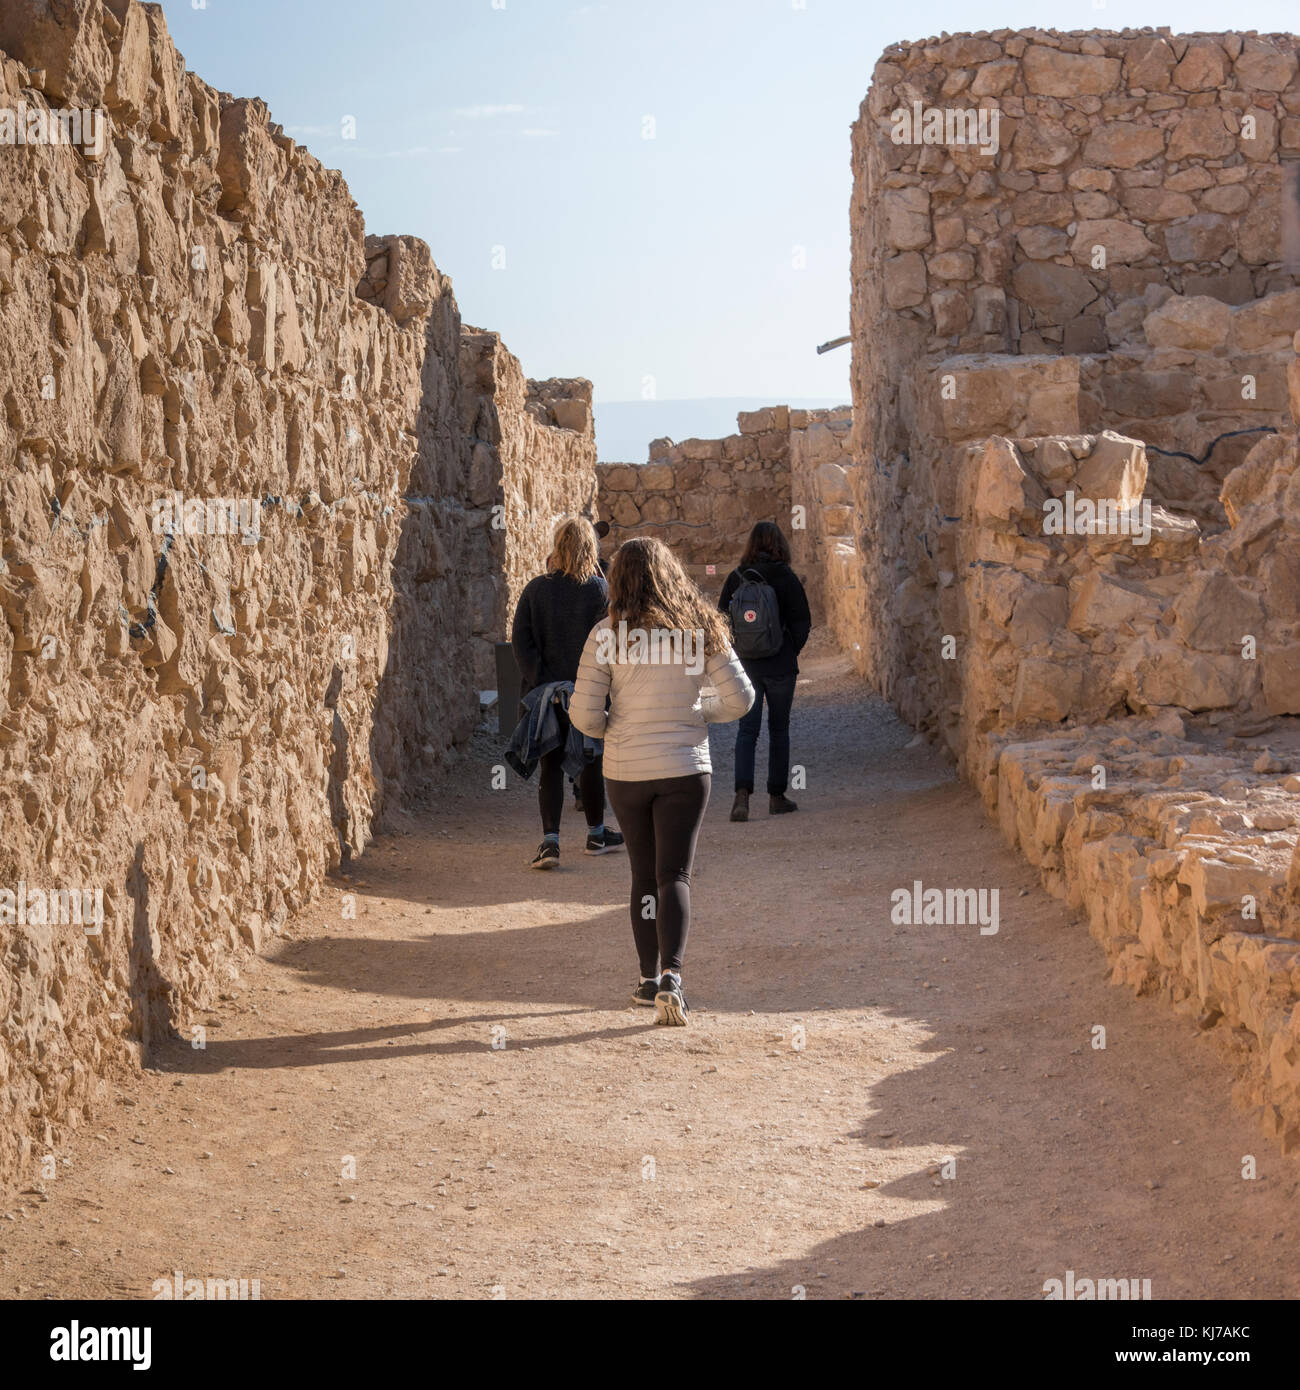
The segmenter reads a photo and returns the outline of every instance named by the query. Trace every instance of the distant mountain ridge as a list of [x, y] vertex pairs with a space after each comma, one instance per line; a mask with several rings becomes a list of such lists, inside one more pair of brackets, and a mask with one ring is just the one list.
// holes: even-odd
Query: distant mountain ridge
[[773, 405], [788, 405], [796, 408], [819, 409], [848, 404], [838, 397], [814, 398], [725, 397], [669, 400], [598, 402], [593, 406], [598, 459], [602, 462], [647, 462], [649, 443], [656, 438], [667, 437], [677, 442], [690, 438], [719, 438], [736, 432], [737, 412], [754, 410]]

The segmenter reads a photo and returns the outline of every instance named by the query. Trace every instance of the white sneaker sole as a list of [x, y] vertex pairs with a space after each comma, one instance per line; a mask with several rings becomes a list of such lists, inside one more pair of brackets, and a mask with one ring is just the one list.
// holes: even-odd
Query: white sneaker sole
[[665, 1026], [687, 1026], [686, 1012], [682, 1007], [680, 997], [675, 992], [661, 991], [655, 995], [654, 1005], [656, 1012], [656, 1023]]

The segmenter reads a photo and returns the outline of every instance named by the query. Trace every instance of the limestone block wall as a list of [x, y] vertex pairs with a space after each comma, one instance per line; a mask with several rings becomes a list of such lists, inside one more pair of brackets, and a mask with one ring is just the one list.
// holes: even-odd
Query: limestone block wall
[[705, 590], [716, 590], [740, 558], [750, 529], [758, 520], [774, 520], [791, 535], [791, 442], [794, 419], [806, 430], [809, 412], [793, 411], [783, 405], [738, 414], [738, 433], [721, 439], [652, 442], [648, 464], [599, 463], [597, 511], [612, 527], [605, 548], [609, 553], [628, 537], [643, 534], [665, 541]]
[[1203, 523], [1223, 525], [1225, 518], [1217, 496], [1224, 480], [1258, 441], [1262, 430], [1292, 427], [1286, 376], [1292, 356], [1292, 338], [1300, 323], [1300, 290], [1283, 290], [1234, 306], [1211, 295], [1176, 295], [1165, 286], [1155, 285], [1107, 319], [1117, 342], [1111, 353], [1082, 359], [1083, 420], [1094, 428], [1102, 425], [1145, 442], [1155, 490], [1169, 505], [1197, 516]]
[[[928, 412], [906, 458], [851, 474], [871, 549], [865, 554], [866, 620], [859, 630], [867, 669], [913, 724], [937, 732], [960, 760], [970, 759], [975, 733], [1027, 718], [1094, 717], [1164, 703], [1200, 710], [1262, 700], [1279, 713], [1295, 587], [1288, 567], [1293, 541], [1289, 509], [1300, 497], [1288, 491], [1286, 434], [1256, 434], [1249, 459], [1230, 474], [1214, 509], [1228, 520], [1204, 522], [1178, 497], [1165, 494], [1140, 442], [1081, 429], [1078, 359], [997, 358], [942, 361], [933, 370], [958, 382], [955, 400]], [[1146, 596], [1148, 618], [1164, 613], [1157, 591], [1169, 599], [1236, 554], [1249, 536], [1250, 564], [1232, 561], [1247, 588], [1259, 591], [1275, 624], [1263, 626], [1264, 610], [1238, 636], [1255, 636], [1258, 660], [1245, 666], [1220, 649], [1232, 683], [1207, 686], [1208, 670], [1182, 653], [1163, 686], [1124, 666], [1115, 633], [1104, 623], [1092, 634], [1103, 644], [1098, 650], [1072, 636], [1074, 603], [1097, 567], [1128, 585], [1157, 584]], [[1048, 498], [1063, 505], [1071, 498], [1150, 505], [1150, 542], [1048, 534]], [[1010, 564], [1045, 602], [1032, 624], [1013, 623], [1013, 609], [989, 598]], [[1005, 684], [996, 699], [985, 684], [986, 652], [966, 642], [983, 619], [990, 639], [1005, 643], [1006, 670], [1025, 681], [1017, 699]], [[1058, 701], [1037, 705], [1029, 672], [1061, 684]], [[1257, 517], [1245, 499], [1257, 490], [1267, 510]], [[936, 381], [921, 391], [927, 400], [940, 400]], [[1050, 634], [1050, 648], [1037, 652], [1034, 643]], [[1056, 436], [1040, 444], [1031, 440], [1041, 430]], [[1170, 693], [1180, 683], [1186, 687], [1181, 701]]]
[[[1103, 355], [1018, 356], [1003, 354], [970, 354], [920, 357], [892, 387], [910, 458], [920, 441], [978, 439], [1000, 431], [1019, 411], [1030, 432], [1112, 429], [1143, 441], [1162, 497], [1213, 525], [1226, 523], [1217, 495], [1224, 479], [1265, 432], [1291, 427], [1292, 419], [1286, 387], [1292, 337], [1300, 323], [1300, 291], [1283, 291], [1235, 308], [1208, 296], [1186, 297], [1158, 288], [1124, 311], [1131, 316], [1125, 346]], [[884, 457], [882, 467], [895, 467], [899, 455]]]
[[874, 353], [855, 357], [854, 393], [860, 439], [868, 452], [885, 455], [898, 443], [890, 434], [897, 366], [926, 352], [1095, 353], [1124, 341], [1124, 308], [1153, 286], [1239, 304], [1295, 283], [1282, 267], [1282, 162], [1300, 152], [1300, 76], [1294, 35], [1174, 35], [1165, 30], [1098, 33], [1002, 30], [891, 46], [880, 59], [853, 133], [853, 319], [859, 341], [870, 324]]
[[545, 570], [555, 524], [567, 514], [594, 516], [596, 501], [596, 455], [590, 381], [583, 379], [530, 380], [497, 334], [467, 327], [461, 337], [462, 425], [471, 449], [470, 499], [485, 539], [484, 564], [470, 586], [471, 625], [476, 639], [472, 670], [480, 688], [495, 688], [496, 680], [492, 643], [508, 639], [517, 599], [528, 581]]
[[888, 457], [862, 458], [849, 476], [855, 497], [856, 547], [861, 573], [860, 627], [847, 648], [864, 674], [918, 729], [944, 733], [944, 741], [955, 748], [960, 741], [944, 732], [955, 726], [961, 699], [951, 663], [941, 654], [942, 637], [964, 629], [965, 561], [960, 553], [962, 521], [959, 490], [969, 443], [981, 443], [991, 435], [1082, 434], [1079, 358], [1011, 357], [989, 354], [920, 363], [898, 393], [913, 423], [907, 447]]
[[[1300, 713], [1300, 484], [1294, 435], [1265, 436], [1223, 486], [1231, 526], [1213, 535], [1147, 496], [1142, 445], [1109, 432], [1102, 435], [1017, 441], [994, 439], [969, 451], [963, 472], [961, 552], [968, 577], [960, 610], [964, 625], [951, 660], [946, 694], [959, 693], [958, 718], [948, 735], [966, 771], [992, 806], [997, 794], [996, 748], [989, 745], [990, 732], [1037, 723], [1090, 722], [1137, 713], [1205, 716], [1211, 725]], [[1071, 497], [1151, 503], [1149, 538], [1121, 533], [1045, 535], [1044, 518], [1053, 501]]]
[[[852, 302], [855, 488], [859, 503], [858, 551], [866, 565], [868, 628], [856, 652], [861, 668], [886, 688], [908, 677], [898, 653], [899, 605], [911, 601], [913, 530], [897, 531], [901, 510], [920, 520], [907, 488], [919, 490], [936, 525], [921, 527], [931, 552], [948, 543], [931, 533], [949, 515], [925, 477], [936, 449], [927, 440], [1115, 429], [1143, 441], [1162, 495], [1205, 522], [1222, 521], [1217, 488], [1256, 440], [1238, 431], [1289, 424], [1284, 385], [1287, 335], [1295, 330], [1294, 278], [1283, 267], [1284, 162], [1300, 147], [1300, 83], [1293, 36], [1173, 35], [1163, 31], [1088, 34], [1006, 30], [896, 46], [883, 55], [852, 135]], [[994, 422], [1019, 403], [1006, 389], [1031, 383], [1022, 364], [1046, 358], [1022, 426]]]
[[1036, 30], [963, 35], [890, 48], [882, 58], [853, 133], [852, 296], [856, 545], [863, 571], [865, 621], [853, 650], [862, 670], [927, 728], [955, 719], [957, 700], [917, 700], [911, 629], [928, 607], [959, 602], [954, 566], [959, 518], [948, 446], [998, 435], [1095, 434], [1110, 428], [1145, 443], [1154, 499], [1211, 530], [1227, 525], [1219, 488], [1265, 431], [1291, 427], [1285, 384], [1290, 335], [1300, 326], [1300, 298], [1283, 263], [1284, 164], [1300, 146], [1300, 82], [1293, 36], [1051, 33]]
[[[368, 238], [345, 183], [282, 133], [261, 102], [218, 93], [185, 70], [158, 8], [124, 0], [12, 0], [0, 8], [0, 109], [102, 109], [103, 143], [5, 145], [0, 170], [0, 876], [0, 1178], [11, 1176], [87, 1116], [104, 1078], [209, 1003], [244, 949], [255, 949], [314, 894], [327, 868], [364, 848], [376, 816], [429, 781], [476, 725], [474, 597], [506, 587], [489, 505], [503, 492], [545, 511], [551, 494], [528, 495], [523, 477], [560, 435], [566, 487], [594, 492], [594, 453], [575, 426], [583, 385], [543, 383], [534, 393], [504, 376], [469, 413], [501, 420], [500, 439], [467, 426], [460, 320], [449, 282], [414, 238]], [[479, 441], [501, 453], [502, 486], [473, 478]]]
[[[1085, 461], [1101, 428], [1096, 368], [1102, 358], [987, 355], [922, 360], [897, 393], [911, 429], [907, 451], [849, 472], [856, 498], [864, 598], [856, 638], [846, 643], [866, 672], [916, 726], [940, 732], [958, 757], [965, 758], [971, 730], [960, 726], [967, 679], [940, 651], [943, 636], [966, 631], [968, 597], [988, 556], [962, 488], [991, 465], [987, 439], [1058, 435], [1066, 439], [1049, 447], [1051, 476], [1034, 480], [1034, 503], [1023, 516], [1028, 571], [1040, 579], [1045, 568], [1068, 585], [1074, 572], [1069, 546], [1044, 541], [1041, 503], [1048, 495], [1087, 495], [1075, 473], [1081, 470], [1108, 483], [1126, 477]], [[1231, 546], [1232, 494], [1248, 474], [1227, 469], [1228, 460], [1249, 450], [1258, 467], [1284, 436], [1242, 423], [1251, 416], [1224, 415], [1212, 425], [1252, 431], [1223, 441], [1198, 462], [1151, 446], [1140, 450], [1141, 492], [1132, 494], [1156, 508], [1153, 544], [1134, 549], [1126, 562], [1144, 574], [1169, 551], [1185, 575], [1210, 562], [1218, 547]], [[1270, 431], [1290, 428], [1286, 364], [1295, 354], [1276, 348], [1276, 337], [1260, 338], [1269, 350], [1246, 356], [1232, 350], [1250, 323], [1284, 321], [1297, 308], [1295, 292], [1286, 292], [1234, 309], [1212, 299], [1169, 298], [1148, 316], [1152, 334], [1164, 343], [1164, 319], [1188, 326], [1202, 309], [1223, 315], [1222, 343], [1213, 350], [1158, 348], [1196, 396], [1222, 385], [1239, 393], [1246, 379], [1268, 393], [1275, 409], [1262, 413]], [[1001, 719], [1012, 718], [1012, 705], [1002, 702]], [[1225, 494], [1224, 476], [1236, 479]], [[1074, 714], [1085, 707], [1066, 700]]]

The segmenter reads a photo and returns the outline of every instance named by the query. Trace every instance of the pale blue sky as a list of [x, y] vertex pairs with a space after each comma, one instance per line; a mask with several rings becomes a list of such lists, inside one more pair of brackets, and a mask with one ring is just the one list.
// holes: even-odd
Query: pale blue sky
[[[265, 98], [275, 118], [328, 165], [342, 169], [372, 233], [412, 233], [427, 240], [440, 267], [452, 277], [464, 321], [499, 331], [531, 376], [582, 375], [594, 380], [597, 402], [639, 399], [649, 377], [659, 399], [724, 396], [848, 398], [848, 348], [817, 357], [815, 344], [848, 331], [849, 130], [881, 49], [891, 41], [980, 28], [1050, 26], [1063, 30], [1169, 24], [1176, 32], [1236, 27], [1278, 31], [1297, 24], [1294, 6], [1271, 0], [1222, 4], [1127, 0], [959, 4], [945, 0], [905, 8], [866, 0], [374, 0], [163, 0], [169, 28], [192, 70], [219, 89]], [[357, 139], [340, 138], [343, 117], [356, 117]], [[645, 117], [654, 118], [654, 139], [642, 138]], [[497, 247], [504, 248], [505, 269], [492, 268]]]

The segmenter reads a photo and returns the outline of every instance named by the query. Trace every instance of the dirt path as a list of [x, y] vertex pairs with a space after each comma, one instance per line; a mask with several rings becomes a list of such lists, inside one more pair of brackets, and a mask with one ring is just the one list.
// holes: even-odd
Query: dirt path
[[[251, 960], [212, 1020], [205, 1051], [177, 1045], [98, 1113], [43, 1196], [6, 1194], [0, 1219], [0, 1296], [148, 1296], [163, 1276], [259, 1279], [262, 1297], [792, 1297], [1038, 1297], [1052, 1276], [1150, 1278], [1154, 1297], [1296, 1297], [1300, 1287], [1292, 1246], [1299, 1171], [1229, 1105], [1230, 1070], [1189, 1022], [1104, 984], [1100, 950], [1003, 844], [967, 789], [826, 651], [807, 661], [795, 710], [794, 759], [808, 768], [798, 815], [730, 825], [730, 729], [715, 737], [715, 788], [702, 841], [686, 979], [694, 1026], [663, 1031], [625, 1004], [636, 970], [626, 913], [626, 857], [583, 858], [567, 811], [563, 871], [539, 876], [522, 867], [537, 838], [532, 786], [488, 791], [498, 740], [481, 738], [439, 812], [378, 843], [264, 959]], [[928, 885], [1000, 888], [1001, 929], [890, 925], [890, 892], [920, 879]], [[1242, 1155], [1256, 1155], [1259, 1178], [1242, 1180]], [[1093, 1025], [1107, 1027], [1106, 1050], [1091, 1047]], [[341, 915], [346, 892], [357, 894], [356, 920]]]

